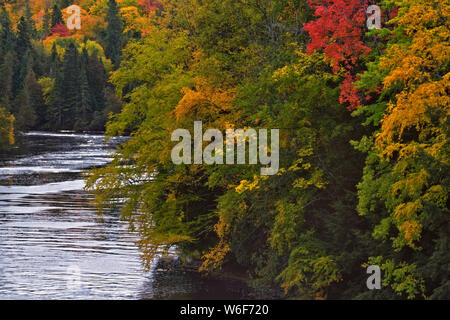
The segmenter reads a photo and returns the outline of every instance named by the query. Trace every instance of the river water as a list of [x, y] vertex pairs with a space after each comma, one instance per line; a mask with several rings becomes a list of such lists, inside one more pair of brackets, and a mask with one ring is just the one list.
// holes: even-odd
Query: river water
[[129, 230], [127, 222], [120, 220], [120, 212], [107, 210], [100, 217], [91, 202], [94, 196], [83, 190], [82, 171], [109, 163], [113, 147], [126, 139], [118, 136], [105, 145], [103, 135], [31, 132], [23, 136], [11, 152], [0, 154], [0, 299], [175, 299], [242, 298], [242, 284], [223, 280], [207, 279], [195, 272], [162, 270], [155, 267], [147, 272], [143, 271], [139, 252], [135, 244], [137, 236]]

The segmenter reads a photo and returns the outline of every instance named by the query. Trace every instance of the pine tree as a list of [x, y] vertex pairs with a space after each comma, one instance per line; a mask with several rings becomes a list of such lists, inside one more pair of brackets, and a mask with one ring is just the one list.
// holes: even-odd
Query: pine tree
[[16, 69], [15, 68], [14, 80], [13, 85], [14, 83], [13, 89], [14, 95], [17, 95], [19, 92], [23, 87], [25, 78], [28, 72], [29, 68], [32, 68], [33, 64], [33, 58], [30, 50], [27, 50], [23, 55], [18, 58], [18, 65]]
[[45, 11], [43, 19], [43, 23], [41, 33], [41, 38], [44, 39], [50, 34], [51, 25], [51, 16], [49, 11], [48, 8], [45, 8]]
[[15, 48], [15, 43], [16, 39], [12, 26], [11, 20], [7, 11], [3, 8], [2, 9], [0, 13], [0, 52], [4, 53], [10, 50], [14, 50]]
[[51, 69], [51, 73], [55, 80], [53, 88], [49, 96], [49, 105], [47, 109], [46, 116], [49, 127], [57, 129], [72, 129], [76, 121], [75, 116], [78, 112], [80, 104], [80, 60], [77, 48], [72, 41], [67, 47], [62, 63], [60, 62], [56, 50], [55, 44], [52, 49], [52, 54], [50, 59]]
[[55, 75], [55, 80], [53, 88], [50, 93], [49, 98], [49, 105], [47, 109], [46, 115], [47, 125], [54, 130], [58, 130], [63, 128], [63, 105], [64, 101], [63, 92], [63, 74], [60, 69], [56, 69], [54, 73]]
[[58, 0], [57, 3], [60, 8], [65, 8], [71, 5], [73, 1], [71, 0]]
[[31, 37], [34, 38], [37, 36], [37, 32], [34, 20], [33, 19], [33, 15], [30, 7], [29, 0], [26, 0], [24, 16], [27, 22], [29, 29]]
[[13, 51], [9, 51], [4, 55], [2, 63], [0, 66], [0, 105], [4, 107], [9, 111], [11, 111], [11, 101], [13, 97], [14, 72], [14, 67], [16, 64], [16, 60], [15, 55]]
[[95, 51], [88, 57], [87, 64], [87, 75], [90, 87], [92, 91], [95, 100], [94, 105], [95, 103], [95, 110], [101, 111], [104, 107], [104, 97], [106, 78], [106, 73], [103, 65], [101, 59], [99, 59]]
[[63, 126], [67, 129], [72, 129], [75, 122], [73, 115], [76, 115], [80, 102], [80, 60], [78, 50], [73, 42], [68, 45], [65, 53], [62, 66], [63, 78], [62, 86], [63, 92], [62, 91], [63, 101]]
[[[34, 68], [35, 64], [35, 59], [40, 57], [38, 53], [33, 49], [32, 42], [32, 31], [30, 22], [26, 16], [22, 16], [19, 21], [17, 28], [17, 39], [16, 43], [15, 50], [18, 60], [18, 66], [15, 71], [16, 71], [14, 79], [14, 93], [16, 96], [23, 87], [25, 78], [28, 72], [28, 68]], [[40, 67], [38, 62], [38, 68]]]
[[30, 26], [27, 20], [24, 16], [22, 16], [19, 21], [17, 29], [18, 29], [17, 36], [16, 51], [19, 56], [24, 56], [27, 52], [27, 51], [31, 49], [31, 37]]
[[14, 104], [14, 115], [16, 119], [16, 126], [18, 130], [27, 130], [33, 127], [35, 123], [36, 119], [36, 115], [32, 105], [30, 94], [27, 86], [24, 86], [19, 93], [15, 99]]
[[[28, 93], [30, 101], [31, 107], [33, 109], [33, 113], [36, 115], [34, 125], [41, 125], [45, 122], [45, 118], [46, 106], [43, 97], [42, 88], [36, 79], [35, 73], [30, 67], [24, 81], [24, 87]], [[31, 124], [30, 127], [34, 127]]]
[[63, 19], [62, 13], [59, 7], [55, 4], [53, 7], [51, 17], [51, 25], [50, 23], [51, 28], [59, 24], [61, 24], [64, 22]]
[[60, 68], [61, 64], [58, 53], [57, 52], [56, 43], [54, 42], [52, 46], [51, 53], [49, 61], [49, 76], [52, 77], [56, 77], [56, 71]]
[[108, 9], [106, 19], [108, 23], [106, 31], [106, 44], [105, 53], [108, 58], [110, 58], [116, 68], [119, 66], [120, 62], [121, 51], [123, 47], [124, 43], [123, 34], [123, 24], [120, 16], [119, 9], [115, 0], [109, 0], [108, 5]]
[[92, 95], [90, 90], [85, 68], [82, 67], [80, 77], [80, 101], [79, 106], [77, 112], [77, 120], [74, 125], [74, 130], [79, 131], [86, 130], [89, 123], [89, 119], [93, 109], [93, 102]]
[[80, 93], [80, 99], [77, 111], [77, 119], [74, 125], [74, 130], [79, 131], [86, 129], [90, 121], [89, 117], [92, 112], [94, 108], [94, 101], [92, 92], [89, 84], [87, 75], [88, 71], [88, 61], [89, 57], [86, 48], [83, 49], [80, 61]]

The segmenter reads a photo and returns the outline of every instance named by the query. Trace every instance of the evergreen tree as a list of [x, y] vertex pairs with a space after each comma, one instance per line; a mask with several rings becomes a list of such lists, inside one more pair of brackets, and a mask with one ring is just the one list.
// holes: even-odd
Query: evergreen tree
[[37, 32], [34, 20], [33, 19], [33, 15], [30, 7], [29, 0], [26, 0], [24, 16], [27, 22], [29, 29], [31, 37], [34, 38], [37, 36]]
[[79, 131], [86, 130], [87, 127], [90, 121], [90, 115], [93, 109], [93, 102], [92, 95], [90, 90], [85, 67], [84, 69], [82, 67], [80, 77], [80, 101], [79, 106], [77, 112], [77, 119], [74, 125], [74, 130]]
[[16, 96], [22, 88], [23, 87], [25, 78], [28, 72], [29, 68], [32, 68], [33, 62], [33, 58], [29, 49], [18, 59], [18, 66], [15, 70], [14, 80], [13, 85], [14, 83], [13, 91]]
[[90, 87], [92, 91], [95, 101], [94, 100], [95, 110], [99, 111], [104, 109], [104, 100], [106, 77], [106, 73], [103, 65], [101, 59], [99, 59], [96, 52], [94, 50], [93, 54], [88, 57], [87, 66], [87, 75]]
[[80, 61], [80, 79], [79, 77], [80, 85], [80, 99], [77, 111], [77, 119], [74, 125], [74, 130], [79, 131], [86, 129], [90, 121], [90, 115], [94, 108], [94, 100], [92, 92], [89, 83], [87, 74], [88, 72], [88, 61], [89, 57], [86, 48], [83, 49]]
[[64, 22], [63, 19], [62, 13], [59, 7], [55, 4], [53, 7], [51, 17], [51, 25], [50, 23], [51, 28], [59, 24], [61, 24]]
[[43, 19], [43, 23], [41, 33], [41, 38], [43, 39], [47, 37], [50, 33], [51, 25], [51, 16], [49, 11], [48, 8], [45, 8], [45, 11]]
[[[37, 82], [35, 74], [33, 69], [29, 68], [26, 76], [24, 82], [24, 87], [28, 93], [32, 110], [35, 115], [36, 115], [34, 125], [43, 125], [45, 121], [45, 116], [46, 108], [43, 96], [42, 89], [41, 85]], [[31, 124], [30, 126], [32, 129], [33, 127]]]
[[65, 8], [71, 5], [73, 1], [71, 0], [58, 0], [57, 3], [60, 8]]
[[63, 84], [63, 74], [61, 69], [57, 69], [54, 71], [55, 77], [54, 84], [49, 96], [49, 103], [46, 114], [47, 126], [55, 130], [59, 130], [63, 128], [63, 108], [64, 100], [63, 91], [64, 93]]
[[16, 126], [18, 130], [27, 130], [33, 127], [35, 123], [36, 119], [36, 115], [32, 105], [32, 102], [29, 91], [27, 86], [24, 86], [17, 96], [14, 102], [14, 115], [16, 119]]
[[11, 105], [10, 103], [13, 97], [14, 72], [14, 67], [16, 64], [16, 60], [15, 55], [13, 51], [9, 51], [4, 55], [2, 63], [0, 66], [0, 105], [4, 107], [9, 111], [11, 111]]
[[27, 52], [27, 51], [31, 49], [31, 37], [30, 26], [27, 20], [24, 16], [22, 16], [19, 21], [18, 28], [17, 26], [18, 31], [17, 36], [16, 51], [19, 56], [24, 56]]
[[49, 61], [49, 76], [51, 77], [55, 77], [56, 75], [56, 71], [60, 68], [61, 62], [59, 58], [59, 56], [57, 52], [56, 43], [54, 42], [52, 46], [51, 53]]
[[10, 50], [14, 50], [15, 48], [15, 42], [16, 38], [13, 30], [11, 20], [7, 11], [3, 8], [2, 9], [0, 13], [0, 53], [2, 52], [4, 53]]
[[39, 78], [43, 76], [48, 75], [49, 71], [49, 55], [42, 42], [37, 42], [33, 43], [33, 48], [30, 53], [33, 58], [33, 66], [32, 66], [37, 78]]
[[106, 20], [108, 23], [106, 31], [106, 39], [105, 53], [108, 58], [112, 61], [115, 67], [118, 67], [120, 63], [121, 50], [122, 50], [124, 44], [123, 33], [123, 24], [120, 16], [119, 9], [115, 0], [109, 0], [107, 13]]
[[77, 112], [80, 102], [80, 60], [77, 48], [72, 41], [68, 46], [65, 53], [62, 66], [63, 80], [62, 85], [63, 93], [62, 91], [63, 101], [63, 127], [72, 129], [75, 122], [74, 116]]

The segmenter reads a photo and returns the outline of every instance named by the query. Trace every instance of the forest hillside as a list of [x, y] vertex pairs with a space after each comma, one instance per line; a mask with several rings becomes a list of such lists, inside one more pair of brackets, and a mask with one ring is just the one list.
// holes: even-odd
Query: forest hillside
[[[200, 273], [231, 273], [247, 280], [259, 298], [338, 299], [450, 299], [449, 200], [449, 155], [450, 61], [449, 30], [450, 2], [437, 0], [162, 0], [19, 0], [2, 2], [0, 9], [0, 140], [2, 147], [14, 142], [13, 132], [31, 130], [103, 130], [106, 123], [106, 136], [130, 134], [130, 139], [119, 148], [111, 165], [91, 171], [87, 179], [87, 188], [96, 194], [96, 203], [100, 209], [123, 199], [122, 214], [139, 232], [144, 265], [148, 267], [156, 254], [174, 247], [185, 255], [201, 261]], [[194, 121], [202, 121], [203, 129], [279, 129], [279, 170], [271, 176], [260, 175], [260, 164], [176, 164], [171, 160], [172, 132], [181, 127], [193, 133]], [[382, 272], [381, 290], [367, 290], [367, 266], [378, 265]], [[81, 29], [69, 30], [65, 23], [69, 14], [66, 8], [74, 3], [81, 7]]]

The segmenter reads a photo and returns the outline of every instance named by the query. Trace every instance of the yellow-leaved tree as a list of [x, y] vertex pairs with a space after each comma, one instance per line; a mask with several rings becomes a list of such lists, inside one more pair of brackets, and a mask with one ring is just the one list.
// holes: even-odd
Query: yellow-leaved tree
[[379, 220], [373, 231], [374, 238], [387, 242], [392, 240], [393, 254], [370, 258], [373, 263], [381, 264], [385, 272], [384, 285], [388, 285], [396, 292], [410, 298], [421, 296], [441, 297], [448, 289], [448, 281], [441, 282], [441, 286], [433, 291], [427, 291], [427, 286], [432, 287], [445, 271], [445, 259], [447, 255], [449, 218], [448, 214], [449, 162], [449, 136], [450, 80], [449, 65], [450, 61], [449, 28], [450, 6], [449, 1], [411, 0], [396, 1], [399, 8], [399, 15], [388, 23], [394, 26], [388, 48], [378, 62], [379, 74], [383, 74], [381, 99], [386, 106], [379, 131], [374, 137], [373, 148], [364, 138], [361, 147], [370, 149], [363, 179], [359, 186], [359, 212], [364, 215], [374, 215]]
[[0, 108], [0, 149], [3, 149], [10, 145], [14, 144], [14, 129], [13, 125], [14, 121], [14, 116], [9, 113], [5, 108]]

